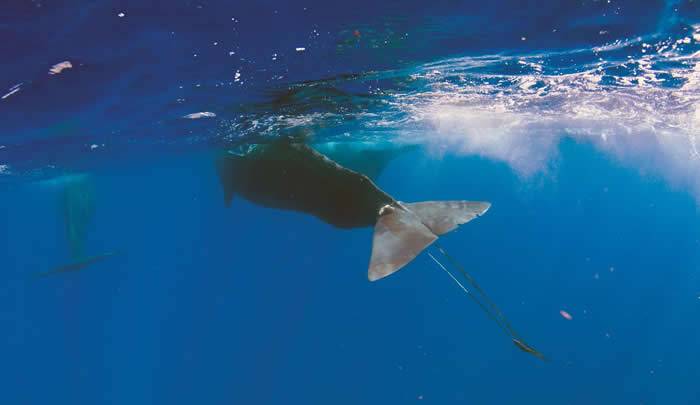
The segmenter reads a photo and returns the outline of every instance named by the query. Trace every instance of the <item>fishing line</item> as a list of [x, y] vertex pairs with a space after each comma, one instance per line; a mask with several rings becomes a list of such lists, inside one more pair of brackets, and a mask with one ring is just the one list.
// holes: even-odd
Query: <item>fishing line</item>
[[471, 275], [469, 274], [459, 262], [450, 255], [447, 252], [442, 246], [436, 243], [435, 246], [442, 254], [461, 274], [474, 289], [480, 294], [482, 299], [489, 306], [494, 317], [498, 318], [511, 337], [521, 340], [519, 334], [514, 329], [503, 313], [498, 307], [490, 298]]
[[467, 288], [439, 261], [435, 257], [431, 252], [426, 252], [429, 256], [442, 270], [446, 272], [455, 283], [486, 313], [489, 318], [493, 320], [518, 348], [543, 360], [547, 361], [546, 357], [541, 353], [526, 343], [512, 327], [505, 316], [479, 285], [474, 278], [469, 275], [460, 263], [446, 252], [446, 250], [436, 243], [435, 246], [448, 261], [452, 266], [456, 268], [464, 278], [478, 294], [478, 296]]
[[477, 296], [476, 296], [459, 281], [448, 269], [429, 252], [426, 252], [429, 256], [441, 269], [447, 273], [450, 277], [478, 306], [486, 313], [488, 317], [496, 323], [509, 337], [513, 337], [510, 332], [494, 314], [481, 302]]

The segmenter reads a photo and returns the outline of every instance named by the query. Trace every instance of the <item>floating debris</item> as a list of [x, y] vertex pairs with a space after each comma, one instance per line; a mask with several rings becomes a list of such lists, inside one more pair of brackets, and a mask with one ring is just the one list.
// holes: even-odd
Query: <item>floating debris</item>
[[5, 99], [10, 96], [14, 94], [20, 90], [21, 89], [17, 88], [13, 90], [12, 90], [8, 93], [1, 97], [1, 99]]
[[0, 174], [4, 174], [9, 173], [9, 166], [4, 164], [3, 164], [1, 165], [0, 166]]
[[116, 15], [120, 18], [121, 18], [125, 17], [125, 13], [123, 12], [121, 12]]
[[216, 114], [212, 112], [198, 112], [196, 113], [192, 113], [184, 116], [181, 118], [190, 119], [213, 118], [215, 118]]
[[1, 99], [5, 99], [14, 94], [20, 91], [22, 83], [19, 83], [10, 88], [10, 91], [1, 97], [0, 98]]
[[240, 70], [237, 70], [234, 75], [234, 82], [238, 82], [240, 81], [241, 73], [240, 75]]
[[567, 320], [572, 320], [573, 318], [571, 314], [564, 310], [560, 310], [559, 312], [562, 317]]
[[65, 61], [54, 65], [50, 68], [49, 73], [50, 75], [54, 75], [59, 74], [64, 70], [69, 69], [74, 67], [70, 61]]
[[295, 48], [296, 52], [303, 52], [307, 49], [304, 47], [299, 47]]

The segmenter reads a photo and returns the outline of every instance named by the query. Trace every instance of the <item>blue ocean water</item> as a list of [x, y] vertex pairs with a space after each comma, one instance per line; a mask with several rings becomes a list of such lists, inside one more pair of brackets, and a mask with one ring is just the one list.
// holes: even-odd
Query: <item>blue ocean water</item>
[[[12, 0], [0, 10], [0, 200], [2, 205], [0, 243], [1, 403], [343, 404], [418, 403], [447, 404], [699, 404], [700, 234], [700, 5], [697, 0], [537, 2], [371, 1], [336, 2], [122, 1], [65, 1], [58, 4]], [[366, 272], [372, 245], [372, 228], [341, 230], [303, 213], [265, 208], [237, 196], [226, 206], [214, 163], [217, 152], [302, 135], [314, 146], [347, 145], [365, 166], [377, 169], [376, 184], [400, 201], [457, 200], [490, 201], [490, 211], [439, 240], [469, 271], [526, 341], [549, 358], [546, 363], [521, 351], [425, 253], [388, 278], [369, 283]], [[97, 260], [81, 269], [36, 277], [86, 257]], [[385, 151], [392, 159], [376, 159], [366, 151]]]

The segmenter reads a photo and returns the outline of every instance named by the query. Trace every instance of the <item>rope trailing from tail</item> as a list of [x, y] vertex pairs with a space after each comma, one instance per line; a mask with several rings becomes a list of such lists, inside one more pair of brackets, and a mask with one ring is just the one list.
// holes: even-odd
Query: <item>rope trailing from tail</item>
[[526, 343], [514, 329], [503, 313], [489, 297], [475, 280], [464, 268], [458, 261], [448, 254], [444, 248], [436, 243], [435, 247], [453, 267], [457, 269], [466, 282], [470, 285], [471, 289], [468, 288], [453, 275], [432, 253], [428, 252], [429, 257], [469, 296], [472, 300], [478, 304], [482, 311], [486, 313], [489, 318], [494, 321], [505, 334], [509, 336], [513, 343], [521, 350], [543, 360], [547, 360], [544, 355]]

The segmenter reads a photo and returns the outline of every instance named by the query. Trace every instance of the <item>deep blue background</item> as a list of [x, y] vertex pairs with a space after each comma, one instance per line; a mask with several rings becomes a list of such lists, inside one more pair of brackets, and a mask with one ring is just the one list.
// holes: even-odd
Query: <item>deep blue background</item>
[[[6, 403], [407, 403], [422, 397], [429, 403], [697, 403], [699, 301], [697, 204], [690, 196], [617, 165], [583, 145], [564, 142], [558, 176], [525, 185], [504, 166], [475, 158], [433, 160], [416, 153], [399, 158], [380, 179], [380, 185], [405, 200], [472, 198], [494, 202], [488, 214], [444, 238], [444, 245], [470, 269], [523, 335], [553, 360], [545, 364], [520, 352], [424, 255], [393, 277], [372, 284], [365, 279], [371, 238], [370, 230], [338, 231], [311, 217], [256, 207], [238, 199], [226, 210], [209, 160], [170, 161], [148, 170], [138, 168], [99, 173], [99, 210], [89, 237], [88, 251], [97, 252], [119, 248], [127, 253], [66, 277], [23, 281], [29, 274], [68, 260], [53, 197], [45, 191], [3, 192], [7, 220], [3, 278], [11, 283], [2, 293], [2, 321], [9, 344], [2, 346], [4, 393]], [[562, 308], [575, 317], [569, 322], [558, 315]]]
[[[70, 261], [57, 201], [60, 190], [22, 181], [0, 187], [0, 382], [0, 401], [5, 404], [195, 404], [384, 404], [389, 403], [558, 404], [700, 404], [700, 346], [699, 224], [697, 200], [686, 190], [669, 186], [664, 180], [622, 165], [585, 144], [563, 139], [553, 172], [523, 179], [504, 164], [477, 157], [433, 156], [415, 150], [392, 162], [377, 183], [401, 201], [464, 199], [492, 201], [489, 213], [442, 239], [444, 245], [468, 268], [521, 333], [552, 360], [545, 364], [517, 350], [459, 289], [424, 255], [391, 278], [370, 284], [365, 277], [371, 243], [371, 229], [340, 231], [306, 215], [260, 208], [238, 198], [226, 209], [208, 150], [165, 156], [158, 141], [173, 136], [161, 122], [187, 113], [261, 97], [274, 75], [285, 75], [281, 82], [315, 79], [341, 73], [393, 68], [452, 55], [585, 48], [622, 38], [674, 30], [699, 17], [698, 0], [673, 3], [628, 1], [539, 2], [359, 1], [338, 2], [191, 2], [65, 1], [62, 5], [14, 1], [0, 7], [0, 90], [24, 82], [23, 90], [0, 103], [1, 161], [35, 169], [49, 163], [76, 164], [70, 147], [123, 137], [138, 140], [132, 154], [100, 155], [96, 175], [98, 206], [86, 243], [90, 254], [119, 249], [126, 253], [75, 273], [36, 281], [31, 275]], [[51, 79], [45, 74], [52, 64], [65, 60], [75, 61], [77, 67]], [[245, 83], [216, 87], [231, 80], [239, 68]], [[371, 39], [393, 41], [390, 47], [373, 48]], [[354, 29], [361, 30], [363, 43], [352, 42]], [[562, 308], [574, 316], [570, 322], [558, 315]], [[409, 32], [407, 41], [392, 33]]]

